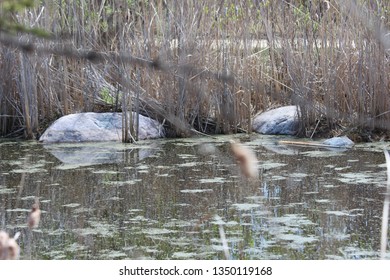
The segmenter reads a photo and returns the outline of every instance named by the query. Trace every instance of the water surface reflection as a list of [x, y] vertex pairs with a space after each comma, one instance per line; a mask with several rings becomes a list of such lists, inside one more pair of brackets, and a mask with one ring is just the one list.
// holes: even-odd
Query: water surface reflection
[[[107, 143], [75, 145], [68, 144], [44, 146], [35, 142], [0, 142], [0, 227], [12, 234], [20, 230], [21, 259], [224, 259], [224, 255], [219, 229], [222, 224], [228, 243], [230, 257], [236, 259], [363, 259], [379, 257], [381, 219], [386, 178], [385, 161], [382, 150], [364, 146], [345, 151], [335, 151], [277, 146], [275, 137], [252, 135], [241, 137], [241, 141], [255, 150], [259, 160], [259, 181], [249, 181], [242, 177], [230, 153], [228, 142], [233, 136], [226, 137], [143, 141], [136, 145]], [[31, 232], [27, 227], [26, 218], [35, 197], [39, 197], [42, 213], [41, 225]]]

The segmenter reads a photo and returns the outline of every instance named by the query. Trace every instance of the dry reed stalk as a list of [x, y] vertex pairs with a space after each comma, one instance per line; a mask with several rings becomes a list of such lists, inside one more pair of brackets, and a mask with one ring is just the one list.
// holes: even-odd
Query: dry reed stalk
[[224, 254], [226, 260], [229, 260], [230, 258], [229, 248], [228, 245], [224, 229], [222, 224], [219, 224], [219, 233], [221, 241]]
[[[21, 82], [20, 80], [21, 85], [19, 91], [22, 96], [21, 97], [23, 104], [23, 114], [25, 126], [25, 135], [27, 139], [31, 139], [33, 138], [33, 134], [31, 124], [30, 107], [29, 96], [27, 87], [28, 87], [26, 79], [28, 75], [22, 74], [21, 77]], [[24, 68], [26, 67], [24, 63], [25, 61], [22, 57], [26, 54], [20, 54], [21, 68], [21, 72], [26, 74], [27, 70]]]
[[[96, 50], [108, 56], [115, 54], [131, 54], [132, 58], [125, 61], [131, 74], [138, 66], [141, 72], [139, 86], [145, 98], [154, 98], [162, 107], [157, 109], [181, 124], [177, 127], [194, 126], [197, 121], [213, 119], [216, 125], [213, 132], [235, 132], [238, 126], [250, 129], [251, 116], [259, 110], [283, 104], [296, 104], [301, 105], [302, 135], [311, 135], [311, 127], [322, 114], [331, 126], [337, 120], [355, 126], [388, 127], [389, 114], [386, 113], [390, 99], [387, 93], [390, 79], [386, 36], [375, 37], [374, 27], [379, 30], [378, 34], [383, 34], [389, 24], [388, 16], [389, 2], [379, 0], [376, 7], [365, 1], [356, 4], [356, 12], [348, 16], [347, 4], [354, 1], [332, 1], [328, 10], [322, 8], [323, 0], [297, 1], [238, 2], [231, 0], [221, 2], [197, 1], [164, 2], [160, 1], [139, 2], [83, 1], [55, 2], [42, 0], [38, 7], [18, 15], [18, 20], [27, 25], [44, 28], [48, 26], [53, 34], [62, 34], [64, 39], [57, 41], [34, 39], [34, 44], [47, 50], [59, 43], [77, 50]], [[30, 54], [36, 73], [31, 76], [37, 90], [30, 95], [30, 118], [25, 118], [22, 97], [17, 95], [12, 82], [23, 67], [17, 55], [12, 61], [15, 68], [3, 93], [3, 107], [15, 108], [7, 111], [12, 118], [1, 119], [0, 134], [4, 135], [18, 127], [34, 128], [55, 115], [96, 109], [92, 101], [100, 98], [100, 89], [93, 90], [94, 81], [84, 69], [90, 65], [82, 55], [67, 58], [68, 48], [48, 54], [43, 51]], [[97, 62], [100, 75], [115, 88], [117, 80], [111, 81], [106, 69], [113, 66], [111, 61], [101, 57]], [[222, 78], [224, 73], [232, 73], [234, 81]], [[264, 47], [259, 41], [265, 38], [269, 43]], [[177, 135], [183, 134], [179, 128], [174, 128]], [[41, 60], [42, 55], [48, 55], [49, 59]], [[19, 50], [9, 49], [14, 55]], [[207, 126], [198, 123], [197, 127]], [[26, 134], [31, 135], [31, 128]]]
[[388, 237], [388, 222], [389, 218], [390, 198], [390, 156], [388, 151], [384, 149], [385, 159], [386, 157], [387, 177], [387, 186], [384, 201], [382, 216], [381, 238], [380, 255], [381, 259], [385, 259]]
[[38, 125], [38, 103], [37, 90], [36, 73], [34, 70], [36, 67], [36, 63], [34, 58], [30, 58], [25, 54], [21, 53], [19, 58], [21, 71], [20, 80], [18, 83], [18, 89], [23, 106], [23, 116], [25, 124], [25, 138], [29, 139], [33, 139], [37, 131]]

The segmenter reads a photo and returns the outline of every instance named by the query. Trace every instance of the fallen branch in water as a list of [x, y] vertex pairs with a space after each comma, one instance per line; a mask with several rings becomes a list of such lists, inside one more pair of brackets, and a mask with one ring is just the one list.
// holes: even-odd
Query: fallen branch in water
[[281, 140], [277, 142], [278, 144], [289, 145], [304, 146], [315, 147], [334, 148], [350, 148], [347, 146], [341, 146], [331, 145], [320, 143], [315, 142], [299, 141]]

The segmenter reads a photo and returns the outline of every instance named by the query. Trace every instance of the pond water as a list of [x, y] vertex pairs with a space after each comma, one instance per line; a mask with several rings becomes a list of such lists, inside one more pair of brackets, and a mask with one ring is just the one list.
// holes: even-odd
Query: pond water
[[[383, 147], [387, 143], [358, 145], [348, 150], [334, 150], [277, 145], [278, 141], [284, 137], [253, 135], [143, 141], [133, 144], [111, 143], [58, 144], [46, 145], [36, 142], [0, 141], [0, 228], [12, 234], [20, 232], [21, 259], [273, 259], [379, 259], [381, 221], [386, 180], [386, 168]], [[243, 177], [231, 154], [228, 141], [234, 138], [256, 151], [259, 162], [259, 180], [249, 180]], [[42, 215], [39, 227], [31, 231], [27, 226], [27, 216], [36, 197], [39, 198]]]

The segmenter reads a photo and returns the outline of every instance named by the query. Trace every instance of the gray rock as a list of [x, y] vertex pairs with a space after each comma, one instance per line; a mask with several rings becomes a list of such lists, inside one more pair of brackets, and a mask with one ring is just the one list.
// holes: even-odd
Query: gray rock
[[[42, 135], [39, 140], [45, 143], [58, 142], [85, 142], [108, 141], [121, 141], [122, 135], [122, 113], [90, 113], [82, 113], [66, 115], [55, 121]], [[145, 116], [139, 115], [139, 140], [156, 138], [160, 138], [164, 136], [163, 126], [158, 122]], [[133, 117], [135, 118], [137, 114], [133, 113]]]
[[354, 142], [347, 137], [345, 136], [341, 136], [343, 137], [334, 137], [326, 140], [322, 142], [325, 145], [327, 145], [335, 147], [348, 147], [348, 148], [353, 146], [354, 144]]
[[298, 115], [298, 110], [299, 110], [297, 106], [286, 106], [274, 109], [273, 109], [260, 114], [254, 118], [252, 127], [255, 132], [262, 134], [273, 134], [290, 135], [294, 135], [297, 133], [299, 124]]

